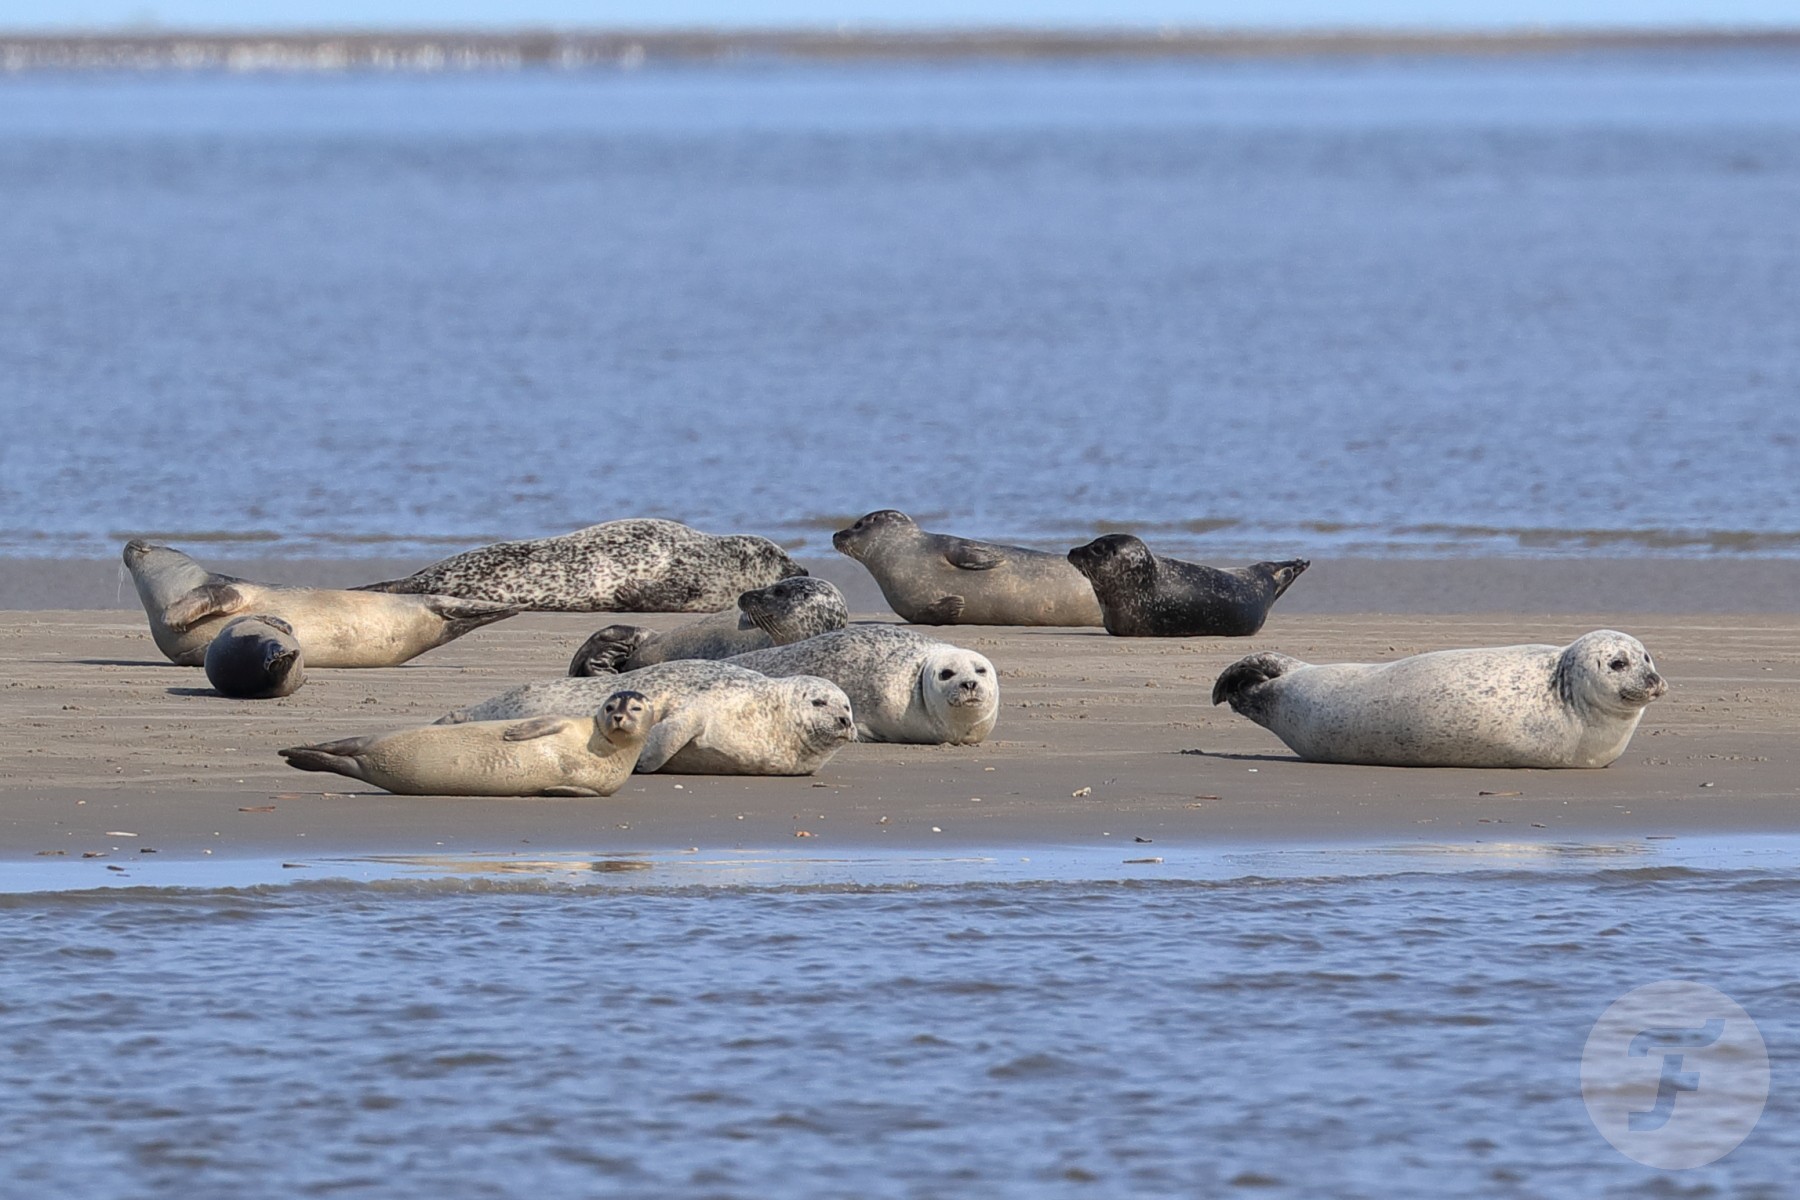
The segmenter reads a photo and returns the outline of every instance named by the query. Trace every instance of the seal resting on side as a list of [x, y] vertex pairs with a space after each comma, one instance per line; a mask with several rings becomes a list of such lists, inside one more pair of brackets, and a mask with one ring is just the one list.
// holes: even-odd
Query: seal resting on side
[[485, 796], [608, 796], [617, 791], [632, 772], [654, 720], [650, 702], [638, 693], [621, 689], [607, 698], [595, 717], [544, 716], [522, 721], [497, 721], [427, 726], [393, 733], [279, 750], [290, 766], [300, 769], [333, 772], [368, 782], [397, 794]]
[[630, 625], [609, 625], [589, 637], [576, 652], [569, 667], [570, 676], [591, 676], [634, 670], [657, 663], [685, 659], [718, 659], [775, 645], [784, 645], [845, 627], [850, 616], [842, 592], [827, 580], [797, 575], [739, 595], [736, 609], [724, 611], [666, 632]]
[[282, 618], [261, 614], [230, 618], [213, 638], [204, 655], [204, 667], [209, 681], [223, 696], [246, 699], [279, 698], [296, 692], [305, 682], [303, 652], [292, 626]]
[[637, 772], [734, 775], [805, 775], [813, 773], [855, 735], [850, 699], [829, 680], [807, 676], [778, 679], [716, 661], [685, 660], [659, 664], [621, 675], [596, 678], [562, 678], [526, 684], [441, 718], [440, 724], [512, 718], [582, 709], [613, 690], [625, 686], [650, 698], [658, 719], [637, 762]]
[[381, 667], [398, 665], [480, 627], [516, 614], [518, 607], [440, 595], [389, 596], [365, 591], [300, 588], [261, 584], [210, 572], [185, 553], [136, 538], [122, 552], [146, 612], [155, 645], [174, 663], [185, 666], [201, 666], [211, 641], [232, 615], [255, 614], [279, 617], [291, 627], [309, 667]]
[[365, 585], [364, 591], [440, 594], [486, 600], [541, 611], [712, 612], [729, 607], [740, 593], [807, 572], [770, 540], [750, 535], [714, 536], [666, 519], [631, 519], [608, 522], [551, 538], [496, 543], [452, 556], [401, 579]]
[[1647, 705], [1667, 691], [1649, 653], [1636, 638], [1604, 629], [1583, 635], [1568, 646], [1530, 645], [1437, 651], [1379, 664], [1311, 665], [1281, 654], [1252, 654], [1225, 669], [1215, 684], [1212, 698], [1273, 732], [1299, 756], [1310, 761], [1393, 766], [1576, 768], [1603, 768], [1622, 755]]
[[1089, 580], [1103, 612], [1106, 631], [1117, 636], [1183, 637], [1198, 636], [1250, 636], [1259, 631], [1274, 603], [1311, 563], [1303, 559], [1258, 563], [1248, 567], [1222, 569], [1154, 555], [1140, 539], [1126, 534], [1109, 534], [1067, 552], [1068, 561]]
[[876, 580], [889, 606], [909, 623], [1069, 626], [1099, 626], [1104, 618], [1093, 589], [1062, 555], [926, 532], [907, 515], [894, 509], [869, 513], [833, 536], [834, 548], [863, 564]]
[[891, 625], [860, 625], [788, 645], [734, 656], [726, 662], [772, 676], [817, 675], [833, 681], [849, 695], [860, 738], [870, 741], [930, 744], [977, 744], [990, 734], [998, 717], [999, 674], [985, 656]]

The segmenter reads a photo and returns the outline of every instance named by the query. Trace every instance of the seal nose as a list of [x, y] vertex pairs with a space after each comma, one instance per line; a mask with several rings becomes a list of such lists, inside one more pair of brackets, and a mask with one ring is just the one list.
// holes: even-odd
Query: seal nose
[[1667, 690], [1667, 685], [1664, 679], [1657, 673], [1653, 671], [1647, 675], [1646, 684], [1652, 697], [1661, 697]]
[[967, 692], [974, 692], [978, 690], [980, 686], [979, 681], [971, 678], [963, 680], [960, 685], [962, 689]]

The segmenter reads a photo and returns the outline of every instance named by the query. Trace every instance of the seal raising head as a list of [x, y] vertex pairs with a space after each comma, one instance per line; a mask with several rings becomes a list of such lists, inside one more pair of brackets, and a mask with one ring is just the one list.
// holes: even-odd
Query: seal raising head
[[1103, 611], [1106, 630], [1118, 636], [1190, 637], [1195, 636], [1249, 636], [1259, 631], [1274, 603], [1311, 563], [1303, 559], [1262, 562], [1243, 568], [1218, 568], [1155, 555], [1139, 538], [1125, 534], [1108, 534], [1068, 551], [1067, 559], [1090, 583]]

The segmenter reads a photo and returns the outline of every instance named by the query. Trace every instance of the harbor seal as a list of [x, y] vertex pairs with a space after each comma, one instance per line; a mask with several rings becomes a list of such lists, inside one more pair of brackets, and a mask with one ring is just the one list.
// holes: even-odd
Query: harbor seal
[[666, 519], [630, 519], [609, 522], [551, 538], [497, 543], [452, 556], [401, 579], [365, 585], [359, 590], [400, 593], [432, 593], [491, 601], [541, 611], [712, 612], [729, 607], [740, 593], [807, 572], [770, 540], [750, 535], [714, 536]]
[[1117, 636], [1181, 637], [1208, 636], [1251, 636], [1260, 630], [1273, 604], [1311, 563], [1303, 559], [1258, 563], [1245, 568], [1218, 568], [1155, 555], [1138, 537], [1122, 534], [1109, 534], [1068, 552], [1068, 561], [1089, 580], [1103, 612], [1106, 631]]
[[154, 643], [174, 664], [200, 667], [212, 640], [231, 616], [252, 613], [278, 617], [291, 625], [308, 667], [381, 667], [398, 665], [478, 628], [518, 613], [515, 606], [436, 595], [386, 595], [362, 591], [299, 588], [260, 584], [210, 572], [185, 553], [136, 538], [122, 552], [147, 615]]
[[998, 716], [999, 675], [987, 657], [892, 625], [858, 625], [789, 645], [734, 656], [725, 662], [773, 676], [818, 675], [835, 682], [849, 696], [859, 737], [867, 741], [930, 744], [978, 744], [992, 731]]
[[797, 575], [739, 595], [736, 609], [724, 611], [666, 632], [630, 625], [609, 625], [590, 636], [576, 652], [569, 667], [570, 676], [592, 676], [634, 670], [657, 663], [686, 659], [721, 659], [743, 652], [791, 643], [845, 627], [850, 616], [842, 592], [827, 580]]
[[209, 681], [220, 694], [231, 698], [260, 699], [283, 697], [295, 693], [304, 683], [304, 655], [292, 626], [282, 618], [261, 614], [234, 617], [224, 624], [205, 651], [204, 668]]
[[543, 716], [523, 721], [494, 721], [420, 727], [387, 734], [279, 750], [279, 754], [297, 769], [332, 772], [369, 782], [396, 794], [471, 796], [610, 796], [629, 778], [655, 721], [649, 701], [638, 693], [621, 689], [606, 699], [595, 717]]
[[1647, 706], [1668, 688], [1642, 643], [1626, 634], [1602, 629], [1582, 636], [1566, 647], [1531, 645], [1437, 651], [1379, 664], [1311, 665], [1281, 654], [1253, 654], [1226, 668], [1215, 684], [1212, 698], [1273, 732], [1299, 756], [1310, 761], [1394, 766], [1600, 768], [1616, 760], [1624, 751]]
[[807, 676], [777, 679], [717, 661], [685, 660], [659, 664], [621, 675], [598, 678], [563, 678], [526, 684], [441, 718], [440, 724], [513, 718], [583, 709], [611, 691], [624, 686], [649, 697], [658, 718], [635, 768], [640, 772], [733, 775], [811, 775], [855, 735], [850, 699], [829, 680]]
[[892, 509], [871, 512], [832, 536], [834, 548], [866, 566], [894, 612], [910, 623], [1066, 626], [1100, 626], [1103, 613], [1092, 587], [1062, 555], [926, 532], [904, 513]]

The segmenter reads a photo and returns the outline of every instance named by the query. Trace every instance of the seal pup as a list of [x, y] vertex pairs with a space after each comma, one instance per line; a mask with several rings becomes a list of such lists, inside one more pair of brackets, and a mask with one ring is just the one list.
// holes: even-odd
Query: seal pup
[[930, 744], [977, 744], [990, 734], [998, 717], [999, 674], [985, 656], [891, 625], [860, 625], [788, 645], [734, 656], [725, 662], [774, 676], [817, 675], [833, 681], [849, 696], [860, 738], [870, 741]]
[[230, 616], [249, 613], [277, 616], [291, 625], [309, 667], [381, 667], [398, 665], [480, 627], [519, 613], [518, 607], [437, 595], [389, 596], [362, 591], [301, 588], [261, 584], [211, 572], [179, 550], [134, 538], [122, 551], [147, 615], [154, 643], [174, 664], [186, 666], [202, 665], [208, 646]]
[[304, 683], [304, 655], [292, 626], [281, 618], [261, 613], [230, 618], [213, 638], [204, 655], [204, 668], [208, 679], [220, 694], [231, 698], [260, 699], [283, 697], [295, 693]]
[[635, 768], [640, 772], [734, 775], [810, 775], [856, 735], [850, 700], [841, 689], [826, 679], [805, 676], [777, 679], [717, 661], [683, 660], [650, 666], [627, 674], [597, 678], [563, 678], [526, 684], [441, 718], [440, 724], [513, 718], [581, 709], [616, 688], [628, 687], [648, 697], [658, 718]]
[[364, 585], [360, 590], [402, 593], [435, 593], [503, 603], [538, 611], [710, 612], [731, 607], [739, 593], [807, 572], [770, 540], [750, 535], [714, 536], [666, 519], [628, 519], [604, 523], [556, 537], [495, 543], [446, 558], [405, 578]]
[[495, 721], [429, 726], [278, 751], [296, 769], [333, 772], [369, 782], [396, 794], [490, 796], [609, 796], [618, 790], [633, 770], [655, 719], [648, 699], [634, 691], [620, 690], [608, 697], [595, 717], [543, 716], [523, 721]]
[[1587, 633], [1567, 646], [1529, 645], [1436, 651], [1385, 663], [1312, 665], [1278, 653], [1253, 654], [1227, 667], [1215, 683], [1212, 698], [1271, 731], [1304, 760], [1392, 766], [1579, 768], [1603, 768], [1622, 755], [1647, 705], [1668, 689], [1639, 640], [1611, 629]]
[[794, 642], [847, 626], [850, 617], [843, 594], [831, 582], [811, 576], [795, 576], [740, 594], [737, 607], [666, 632], [630, 625], [609, 625], [589, 637], [576, 652], [569, 667], [570, 676], [590, 676], [634, 670], [661, 662], [685, 659], [721, 659], [740, 653]]
[[1104, 618], [1093, 588], [1061, 555], [923, 531], [907, 514], [891, 509], [871, 512], [832, 536], [835, 549], [867, 567], [893, 611], [909, 623], [1068, 626], [1100, 626]]
[[1251, 636], [1260, 630], [1273, 604], [1311, 563], [1305, 559], [1257, 563], [1249, 567], [1222, 569], [1154, 555], [1140, 539], [1127, 534], [1108, 534], [1067, 552], [1067, 560], [1090, 581], [1103, 613], [1105, 630], [1116, 636], [1185, 637], [1202, 636]]

